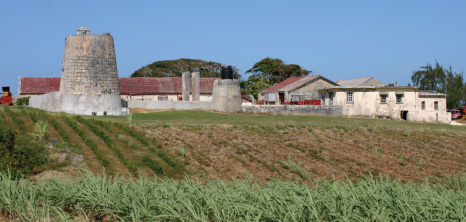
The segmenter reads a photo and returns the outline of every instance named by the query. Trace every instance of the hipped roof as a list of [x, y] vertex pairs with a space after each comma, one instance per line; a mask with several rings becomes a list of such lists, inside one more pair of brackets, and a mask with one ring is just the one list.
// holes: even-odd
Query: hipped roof
[[321, 78], [327, 81], [336, 85], [338, 85], [337, 84], [319, 75], [311, 75], [313, 76], [295, 77], [291, 77], [284, 80], [260, 92], [261, 93], [262, 93], [283, 92], [292, 90], [300, 87], [306, 84], [311, 81], [313, 81], [319, 78]]

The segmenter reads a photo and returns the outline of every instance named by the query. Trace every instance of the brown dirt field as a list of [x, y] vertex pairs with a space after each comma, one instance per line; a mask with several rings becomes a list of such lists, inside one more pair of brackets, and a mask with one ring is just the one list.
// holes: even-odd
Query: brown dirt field
[[242, 128], [226, 125], [203, 125], [194, 127], [186, 126], [173, 126], [148, 129], [149, 137], [156, 137], [166, 152], [177, 155], [177, 147], [184, 146], [186, 150], [187, 169], [193, 171], [191, 175], [207, 175], [214, 179], [230, 179], [243, 178], [248, 175], [258, 176], [266, 180], [271, 178], [296, 179], [297, 175], [283, 167], [281, 163], [289, 158], [300, 164], [303, 169], [307, 169], [310, 177], [317, 178], [354, 179], [369, 173], [389, 175], [405, 181], [417, 181], [426, 177], [440, 177], [463, 174], [466, 170], [466, 153], [465, 146], [466, 138], [420, 130], [384, 129], [373, 130], [369, 128], [321, 128], [283, 127], [279, 129], [267, 129], [259, 127], [248, 127]]

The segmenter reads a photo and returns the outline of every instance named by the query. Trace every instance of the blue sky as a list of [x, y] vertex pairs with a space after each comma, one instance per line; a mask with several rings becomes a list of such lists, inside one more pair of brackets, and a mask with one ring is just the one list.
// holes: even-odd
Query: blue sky
[[11, 85], [13, 94], [17, 93], [18, 77], [60, 77], [65, 37], [74, 34], [79, 27], [86, 26], [95, 34], [111, 33], [114, 38], [119, 76], [126, 77], [136, 70], [155, 61], [188, 58], [213, 61], [236, 66], [242, 74], [263, 58], [280, 58], [288, 64], [296, 64], [334, 81], [345, 79], [372, 76], [384, 82], [397, 81], [401, 85], [408, 85], [412, 73], [428, 62], [432, 64], [436, 61], [445, 66], [452, 65], [454, 72], [466, 71], [466, 1], [329, 1], [280, 1], [266, 0], [206, 1], [200, 0], [174, 1], [111, 1], [107, 0], [79, 1], [10, 1], [2, 0], [0, 4], [0, 19], [2, 26], [0, 38], [0, 85]]

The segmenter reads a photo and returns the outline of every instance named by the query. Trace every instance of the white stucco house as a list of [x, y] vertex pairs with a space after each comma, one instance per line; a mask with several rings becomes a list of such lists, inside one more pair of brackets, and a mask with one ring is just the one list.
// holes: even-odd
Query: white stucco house
[[442, 93], [429, 92], [425, 91], [419, 91], [418, 87], [414, 86], [334, 86], [318, 90], [322, 100], [322, 105], [327, 106], [341, 106], [343, 116], [350, 116], [380, 118], [387, 118], [400, 120], [451, 123], [451, 116], [446, 107], [446, 95]]

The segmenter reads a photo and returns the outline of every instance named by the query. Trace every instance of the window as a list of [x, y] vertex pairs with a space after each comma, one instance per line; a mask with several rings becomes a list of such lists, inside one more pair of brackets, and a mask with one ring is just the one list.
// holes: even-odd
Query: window
[[388, 94], [381, 94], [380, 96], [381, 100], [381, 104], [386, 104], [387, 102]]
[[329, 92], [329, 105], [332, 106], [333, 106], [333, 92]]
[[425, 110], [425, 101], [422, 101], [421, 105], [422, 103], [422, 110]]
[[353, 102], [353, 92], [348, 92], [347, 95], [347, 102]]
[[438, 101], [434, 101], [434, 109], [437, 110], [438, 110]]
[[403, 99], [404, 95], [402, 94], [396, 94], [396, 103], [400, 104], [403, 103]]
[[158, 96], [158, 101], [168, 101], [168, 96]]

